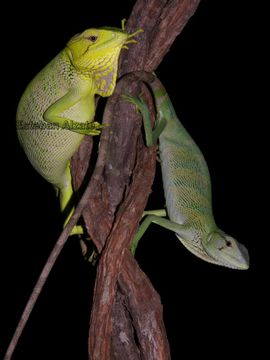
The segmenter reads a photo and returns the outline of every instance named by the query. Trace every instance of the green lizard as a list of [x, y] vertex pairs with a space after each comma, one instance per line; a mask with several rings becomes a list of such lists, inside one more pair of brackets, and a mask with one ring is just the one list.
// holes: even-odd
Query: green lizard
[[[71, 198], [73, 194], [70, 169], [70, 159], [78, 148], [85, 134], [96, 135], [100, 134], [101, 125], [93, 121], [95, 113], [95, 94], [107, 97], [113, 93], [116, 81], [119, 55], [122, 48], [127, 48], [127, 44], [136, 42], [133, 37], [143, 30], [138, 30], [132, 34], [124, 32], [124, 20], [122, 20], [122, 29], [108, 27], [88, 29], [72, 37], [65, 47], [30, 83], [26, 89], [19, 103], [17, 113], [17, 131], [20, 142], [28, 158], [34, 167], [46, 180], [52, 184], [60, 198], [61, 211], [66, 213], [65, 226], [75, 209], [69, 210]], [[80, 234], [84, 231], [81, 226], [75, 226], [71, 234]]]
[[[17, 130], [20, 142], [34, 168], [48, 181], [53, 185], [60, 196], [60, 204], [63, 212], [73, 195], [70, 170], [70, 159], [79, 146], [85, 134], [96, 135], [100, 133], [101, 125], [93, 121], [95, 110], [95, 93], [105, 97], [111, 95], [115, 87], [119, 55], [122, 48], [128, 48], [127, 44], [136, 42], [133, 37], [144, 30], [140, 30], [128, 35], [124, 30], [124, 20], [122, 20], [122, 29], [106, 27], [97, 29], [88, 29], [72, 38], [67, 45], [32, 81], [26, 89], [19, 103], [17, 113]], [[88, 199], [87, 190], [81, 199], [77, 209], [73, 215], [74, 208], [69, 213], [65, 222], [66, 226], [56, 243], [42, 271], [22, 314], [7, 350], [4, 359], [10, 360], [20, 337], [49, 274], [70, 234], [80, 234], [84, 230], [79, 226], [73, 226], [81, 214]]]
[[149, 85], [153, 93], [157, 111], [156, 127], [152, 133], [148, 108], [142, 99], [126, 95], [123, 97], [128, 101], [136, 105], [143, 117], [147, 146], [151, 146], [159, 139], [159, 148], [164, 189], [168, 216], [170, 220], [160, 217], [166, 215], [165, 211], [152, 211], [145, 212], [146, 217], [132, 243], [132, 251], [135, 252], [139, 240], [149, 226], [153, 222], [173, 231], [186, 248], [203, 260], [216, 264], [237, 269], [247, 269], [249, 265], [249, 258], [247, 249], [233, 238], [218, 228], [213, 217], [211, 199], [211, 184], [207, 164], [200, 150], [178, 119], [171, 102], [165, 89], [156, 76], [143, 72], [135, 72], [134, 74]]

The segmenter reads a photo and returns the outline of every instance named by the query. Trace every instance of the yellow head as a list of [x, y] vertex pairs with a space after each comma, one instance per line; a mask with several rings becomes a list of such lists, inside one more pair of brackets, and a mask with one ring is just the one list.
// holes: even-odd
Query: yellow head
[[107, 28], [88, 29], [83, 32], [72, 37], [65, 48], [67, 54], [72, 64], [76, 69], [78, 71], [93, 78], [97, 89], [96, 93], [102, 96], [110, 96], [114, 89], [116, 80], [119, 55], [122, 48], [127, 48], [127, 44], [137, 42], [131, 38], [143, 30], [138, 30], [132, 34], [128, 34], [123, 30], [116, 28]]

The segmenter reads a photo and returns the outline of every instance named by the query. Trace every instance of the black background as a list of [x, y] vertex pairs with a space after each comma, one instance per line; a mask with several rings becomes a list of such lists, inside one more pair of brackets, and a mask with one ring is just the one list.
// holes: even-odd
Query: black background
[[[221, 356], [228, 358], [243, 358], [253, 351], [257, 351], [257, 359], [262, 358], [264, 343], [260, 333], [267, 316], [265, 309], [267, 282], [261, 287], [263, 261], [258, 249], [263, 249], [269, 233], [262, 237], [258, 234], [258, 222], [255, 218], [261, 210], [257, 204], [258, 190], [254, 179], [262, 174], [254, 150], [254, 138], [262, 147], [260, 119], [254, 101], [258, 88], [254, 85], [259, 65], [252, 60], [258, 44], [254, 32], [257, 8], [249, 1], [234, 2], [202, 0], [199, 8], [162, 62], [157, 72], [167, 89], [180, 119], [203, 151], [210, 170], [213, 187], [213, 208], [218, 225], [248, 247], [252, 259], [249, 271], [236, 271], [205, 263], [188, 252], [179, 242], [174, 234], [154, 225], [141, 241], [137, 254], [137, 259], [159, 293], [164, 307], [164, 317], [173, 359], [203, 357], [214, 359]], [[108, 3], [104, 2], [81, 1], [73, 4], [54, 2], [10, 4], [1, 16], [6, 15], [8, 23], [1, 34], [2, 86], [2, 132], [1, 143], [3, 147], [1, 162], [3, 185], [2, 197], [3, 211], [0, 249], [1, 265], [0, 352], [5, 349], [33, 286], [60, 231], [61, 221], [58, 205], [53, 189], [32, 168], [19, 146], [15, 130], [16, 107], [23, 90], [36, 73], [60, 51], [71, 36], [89, 27], [112, 26], [120, 27], [121, 19], [130, 15], [133, 1], [114, 1]], [[14, 359], [87, 359], [87, 344], [89, 309], [91, 304], [94, 270], [82, 261], [79, 244], [72, 238], [64, 249], [42, 293], [18, 346]], [[148, 208], [164, 207], [160, 174], [158, 171]]]

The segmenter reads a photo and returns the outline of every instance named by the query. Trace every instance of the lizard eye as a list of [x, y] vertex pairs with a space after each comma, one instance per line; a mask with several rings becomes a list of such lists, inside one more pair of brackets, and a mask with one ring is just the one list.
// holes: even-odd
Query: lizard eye
[[226, 242], [226, 246], [228, 247], [232, 247], [232, 245], [231, 241], [227, 240], [225, 240]]
[[97, 41], [98, 37], [97, 35], [92, 35], [87, 38], [87, 39], [94, 43]]

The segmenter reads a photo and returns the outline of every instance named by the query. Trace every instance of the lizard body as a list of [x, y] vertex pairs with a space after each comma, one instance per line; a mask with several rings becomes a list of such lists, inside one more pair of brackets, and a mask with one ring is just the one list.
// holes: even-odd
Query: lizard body
[[[82, 141], [84, 135], [99, 135], [101, 125], [93, 121], [95, 113], [95, 94], [106, 97], [111, 95], [114, 89], [117, 75], [118, 59], [121, 49], [126, 48], [128, 43], [136, 42], [132, 39], [140, 30], [128, 35], [123, 29], [123, 22], [122, 29], [110, 28], [88, 29], [70, 39], [65, 48], [42, 70], [36, 76], [30, 83], [23, 94], [18, 106], [16, 123], [19, 140], [28, 158], [36, 170], [49, 182], [53, 185], [60, 198], [61, 211], [67, 211], [65, 225], [73, 212], [68, 210], [73, 193], [71, 181], [70, 160]], [[78, 226], [73, 229], [73, 233], [82, 233], [82, 227]]]
[[[151, 222], [157, 223], [174, 231], [176, 235], [186, 248], [199, 257], [206, 261], [220, 265], [238, 269], [247, 269], [249, 265], [248, 252], [244, 246], [218, 228], [215, 222], [212, 210], [212, 201], [210, 176], [206, 162], [200, 150], [179, 120], [167, 93], [165, 89], [156, 76], [142, 72], [135, 72], [136, 76], [147, 83], [153, 92], [157, 113], [156, 128], [153, 133], [159, 140], [159, 151], [161, 163], [162, 176], [168, 216], [170, 221], [151, 214], [146, 218], [134, 241], [135, 247], [137, 242]], [[125, 96], [127, 100], [136, 105], [142, 114], [146, 130], [150, 121], [147, 105], [139, 98]], [[150, 145], [154, 143], [154, 137]]]
[[[28, 158], [36, 170], [48, 181], [54, 186], [60, 197], [61, 210], [64, 210], [73, 195], [70, 170], [70, 159], [80, 144], [85, 134], [94, 135], [99, 134], [101, 125], [93, 121], [95, 113], [95, 95], [110, 96], [114, 89], [117, 75], [118, 59], [121, 49], [126, 48], [128, 43], [137, 43], [132, 38], [142, 30], [138, 30], [130, 35], [124, 32], [124, 21], [122, 21], [122, 29], [113, 28], [89, 29], [80, 34], [74, 36], [67, 45], [31, 82], [26, 89], [19, 103], [17, 113], [17, 131], [20, 142]], [[10, 360], [31, 313], [49, 275], [70, 234], [78, 234], [82, 232], [81, 227], [75, 226], [89, 198], [89, 187], [83, 195], [76, 210], [72, 209], [66, 219], [65, 224], [66, 225], [53, 248], [28, 300], [3, 359]]]

